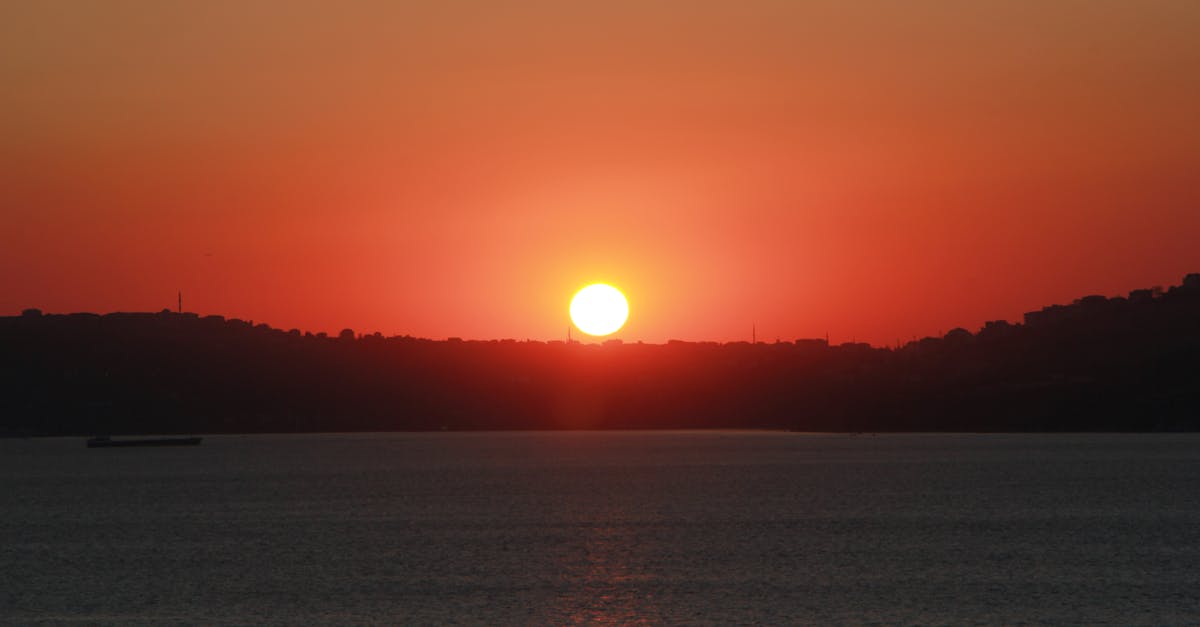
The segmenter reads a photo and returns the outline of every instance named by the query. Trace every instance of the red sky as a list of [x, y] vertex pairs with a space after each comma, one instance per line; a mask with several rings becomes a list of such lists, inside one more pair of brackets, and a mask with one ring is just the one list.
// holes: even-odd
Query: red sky
[[171, 308], [181, 288], [188, 310], [316, 331], [354, 330], [434, 337], [557, 339], [566, 334], [568, 297], [588, 281], [621, 286], [631, 301], [630, 323], [615, 337], [646, 341], [747, 339], [754, 323], [761, 339], [830, 336], [886, 344], [1004, 317], [1081, 296], [1177, 282], [1200, 264], [1200, 4], [1191, 0], [816, 2], [757, 0], [710, 2], [474, 2], [9, 2], [0, 7], [0, 316], [35, 306], [51, 312]]

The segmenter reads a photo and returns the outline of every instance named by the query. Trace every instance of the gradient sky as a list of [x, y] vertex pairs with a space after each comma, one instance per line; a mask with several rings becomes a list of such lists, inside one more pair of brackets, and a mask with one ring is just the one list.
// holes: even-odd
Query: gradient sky
[[55, 312], [163, 309], [182, 288], [186, 309], [317, 331], [355, 330], [434, 337], [559, 339], [566, 333], [569, 295], [589, 281], [610, 281], [630, 296], [631, 320], [616, 337], [644, 341], [748, 339], [753, 323], [762, 339], [830, 336], [885, 344], [1000, 318], [1091, 293], [1115, 295], [1200, 272], [1200, 1], [1089, 0], [625, 2], [114, 2], [6, 2], [0, 5], [0, 316], [32, 306]]

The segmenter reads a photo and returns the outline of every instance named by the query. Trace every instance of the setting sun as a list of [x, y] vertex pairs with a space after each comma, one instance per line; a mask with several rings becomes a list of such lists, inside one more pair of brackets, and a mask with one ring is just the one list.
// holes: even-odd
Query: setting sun
[[623, 326], [628, 317], [629, 310], [626, 298], [618, 289], [606, 284], [592, 284], [575, 293], [570, 305], [570, 316], [575, 325], [585, 333], [595, 336], [604, 336], [614, 333]]

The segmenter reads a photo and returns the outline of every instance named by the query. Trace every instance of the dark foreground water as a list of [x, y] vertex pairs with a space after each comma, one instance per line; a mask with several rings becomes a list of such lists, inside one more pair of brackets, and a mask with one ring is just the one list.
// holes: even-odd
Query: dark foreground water
[[742, 623], [915, 622], [1195, 623], [1200, 621], [1200, 435], [909, 435], [851, 436], [740, 432], [401, 434], [207, 437], [200, 448], [86, 450], [81, 439], [0, 440], [0, 621], [252, 623]]

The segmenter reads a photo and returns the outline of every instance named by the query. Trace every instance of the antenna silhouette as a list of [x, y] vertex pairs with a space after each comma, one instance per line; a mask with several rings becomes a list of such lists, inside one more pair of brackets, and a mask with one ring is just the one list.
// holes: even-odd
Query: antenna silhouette
[[178, 313], [182, 313], [182, 295], [181, 291], [179, 291], [177, 297], [177, 311]]

